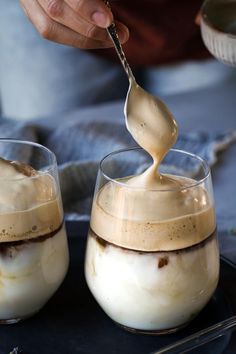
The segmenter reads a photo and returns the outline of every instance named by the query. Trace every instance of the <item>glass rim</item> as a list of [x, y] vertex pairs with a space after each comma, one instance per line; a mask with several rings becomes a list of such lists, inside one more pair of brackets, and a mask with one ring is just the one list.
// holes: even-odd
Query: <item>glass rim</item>
[[151, 157], [143, 148], [139, 147], [132, 147], [130, 148], [120, 149], [112, 152], [103, 157], [99, 164], [99, 169], [105, 179], [119, 186], [122, 186], [126, 188], [137, 190], [144, 190], [150, 192], [168, 192], [179, 191], [188, 189], [196, 187], [204, 182], [209, 178], [211, 174], [209, 165], [208, 164], [205, 159], [193, 153], [183, 150], [179, 149], [171, 148], [166, 155], [166, 156], [171, 152], [175, 152], [188, 156], [197, 160], [201, 163], [204, 169], [204, 177], [197, 181], [198, 180], [192, 180], [195, 182], [187, 186], [183, 186], [178, 188], [174, 188], [170, 189], [171, 188], [163, 189], [148, 189], [148, 190], [142, 187], [137, 187], [131, 186], [110, 177], [105, 173], [102, 167], [104, 161], [110, 157], [111, 157], [120, 153], [135, 151], [136, 151], [140, 150], [145, 152]]
[[[3, 141], [3, 143], [14, 143], [23, 145], [27, 145], [35, 147], [45, 151], [50, 157], [51, 155], [52, 160], [48, 166], [44, 171], [40, 171], [40, 175], [48, 174], [57, 167], [57, 163], [55, 154], [48, 148], [43, 145], [40, 144], [35, 142], [25, 140], [12, 138], [0, 138], [0, 145]], [[38, 177], [39, 176], [36, 175], [32, 176], [24, 176], [20, 178], [17, 178], [17, 180], [17, 181], [33, 179], [38, 178]], [[15, 182], [16, 178], [2, 177], [0, 177], [0, 181], [3, 180], [11, 181]], [[13, 161], [17, 161], [21, 162], [22, 161], [16, 160], [11, 160]]]

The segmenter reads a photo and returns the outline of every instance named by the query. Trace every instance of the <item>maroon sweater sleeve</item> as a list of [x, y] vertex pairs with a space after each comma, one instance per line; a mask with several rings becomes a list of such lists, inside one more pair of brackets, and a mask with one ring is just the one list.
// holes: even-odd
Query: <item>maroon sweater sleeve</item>
[[[195, 18], [202, 4], [202, 0], [112, 0], [111, 4], [114, 17], [127, 25], [130, 31], [130, 39], [124, 46], [125, 52], [130, 63], [136, 66], [146, 66], [153, 65], [153, 66], [181, 61], [185, 60], [206, 58], [210, 55], [205, 48], [201, 39], [199, 26], [195, 25]], [[114, 49], [96, 51], [95, 53], [104, 56], [113, 60], [117, 60]]]

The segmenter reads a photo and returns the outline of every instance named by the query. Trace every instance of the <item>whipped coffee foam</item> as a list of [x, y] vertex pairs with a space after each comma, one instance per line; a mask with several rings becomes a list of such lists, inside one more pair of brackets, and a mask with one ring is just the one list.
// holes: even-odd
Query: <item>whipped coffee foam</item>
[[63, 219], [61, 204], [58, 198], [56, 183], [52, 176], [46, 173], [42, 173], [35, 170], [32, 167], [19, 162], [11, 161], [0, 159], [0, 182], [1, 186], [0, 201], [0, 242], [16, 241], [20, 240], [29, 239], [47, 234], [58, 229], [62, 223]]
[[159, 163], [167, 152], [175, 142], [177, 137], [178, 128], [175, 120], [168, 108], [161, 100], [151, 95], [140, 87], [136, 82], [132, 81], [130, 85], [125, 107], [126, 121], [127, 127], [129, 131], [138, 144], [152, 156], [154, 161]]
[[135, 81], [131, 81], [125, 105], [126, 123], [128, 130], [139, 145], [150, 154], [153, 160], [153, 165], [143, 174], [134, 179], [129, 181], [129, 183], [137, 187], [143, 187], [149, 189], [158, 189], [164, 187], [172, 187], [172, 180], [158, 174], [158, 166], [168, 151], [174, 144], [176, 142], [178, 131], [176, 121], [167, 107], [161, 100], [151, 95], [140, 87]]
[[[206, 192], [202, 187], [188, 188], [174, 192], [169, 192], [141, 190], [136, 190], [112, 183], [107, 183], [98, 194], [93, 205], [91, 221], [91, 228], [101, 237], [111, 243], [131, 249], [146, 251], [175, 250], [191, 246], [200, 242], [209, 236], [215, 230], [215, 215], [208, 196]], [[194, 182], [190, 179], [176, 177], [179, 183], [181, 183], [185, 186]]]

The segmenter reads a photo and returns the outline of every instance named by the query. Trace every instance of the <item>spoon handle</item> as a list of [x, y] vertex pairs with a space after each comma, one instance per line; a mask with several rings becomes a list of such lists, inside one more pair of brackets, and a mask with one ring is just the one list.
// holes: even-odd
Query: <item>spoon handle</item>
[[187, 353], [191, 350], [201, 346], [218, 338], [225, 334], [228, 330], [232, 330], [236, 328], [236, 316], [233, 316], [216, 324], [212, 326], [198, 332], [188, 337], [178, 341], [159, 350], [152, 353], [153, 354], [172, 354]]
[[[132, 71], [128, 63], [121, 45], [116, 29], [115, 23], [113, 21], [112, 24], [106, 29], [113, 43], [119, 58], [126, 73], [130, 82], [131, 80], [135, 81], [135, 79]], [[105, 0], [104, 1], [104, 2], [110, 9], [111, 7], [109, 1]]]

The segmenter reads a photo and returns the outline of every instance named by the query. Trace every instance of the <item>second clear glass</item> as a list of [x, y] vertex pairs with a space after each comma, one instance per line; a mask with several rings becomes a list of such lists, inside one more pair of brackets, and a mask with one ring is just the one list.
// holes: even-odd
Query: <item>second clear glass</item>
[[69, 263], [69, 254], [58, 178], [56, 158], [52, 152], [43, 146], [32, 142], [8, 139], [0, 139], [0, 264], [0, 323], [14, 323], [31, 316], [38, 312], [52, 296], [61, 284], [66, 274]]

